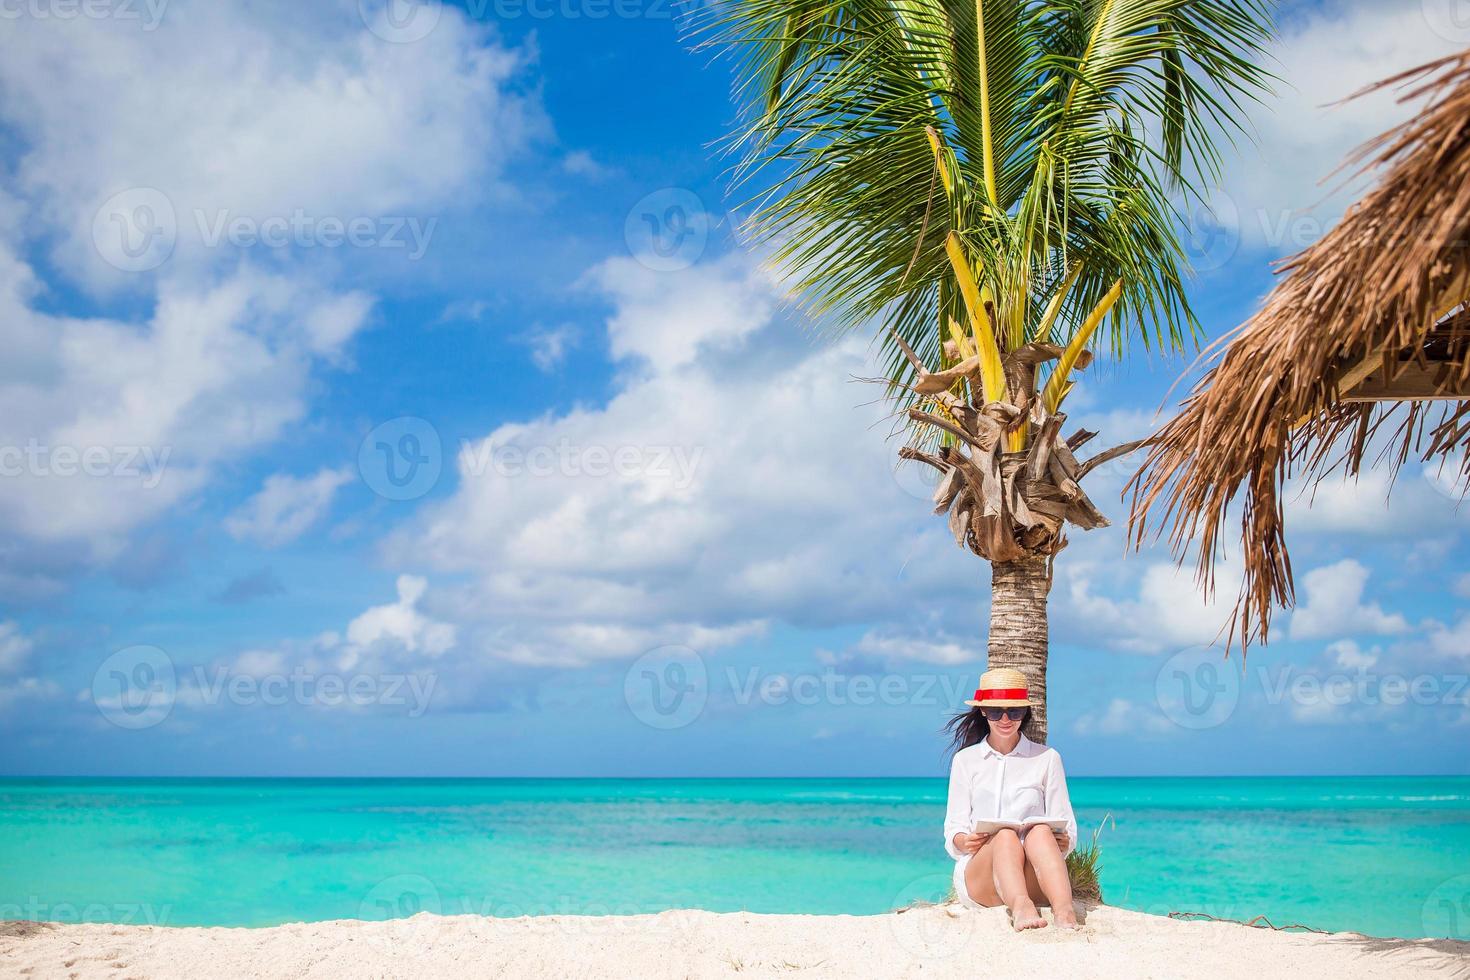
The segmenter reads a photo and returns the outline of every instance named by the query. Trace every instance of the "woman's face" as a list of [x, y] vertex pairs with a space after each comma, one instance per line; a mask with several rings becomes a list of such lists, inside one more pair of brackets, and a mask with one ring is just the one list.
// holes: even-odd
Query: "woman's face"
[[991, 730], [1000, 736], [1007, 739], [1015, 735], [1019, 730], [1022, 723], [1021, 718], [1011, 718], [1009, 712], [1001, 714], [997, 719], [992, 719], [987, 716], [987, 720]]

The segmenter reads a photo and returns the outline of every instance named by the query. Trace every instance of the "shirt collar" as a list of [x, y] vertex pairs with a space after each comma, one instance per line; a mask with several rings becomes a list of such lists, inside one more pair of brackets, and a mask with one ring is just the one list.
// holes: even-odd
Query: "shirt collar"
[[1001, 753], [989, 742], [988, 736], [980, 742], [984, 754], [991, 757], [1003, 758], [1007, 755], [1014, 756], [1029, 756], [1031, 747], [1034, 743], [1022, 732], [1019, 736], [1019, 740], [1015, 748], [1008, 754]]

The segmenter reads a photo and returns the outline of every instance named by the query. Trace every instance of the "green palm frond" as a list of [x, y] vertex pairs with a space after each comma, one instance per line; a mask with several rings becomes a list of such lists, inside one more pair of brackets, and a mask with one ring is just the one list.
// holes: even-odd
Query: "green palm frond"
[[743, 113], [737, 183], [753, 197], [749, 232], [773, 246], [775, 260], [812, 309], [843, 328], [878, 325], [884, 336], [891, 381], [900, 388], [915, 378], [913, 366], [890, 336], [896, 333], [928, 364], [942, 364], [949, 320], [972, 323], [945, 246], [954, 235], [988, 299], [1001, 355], [1035, 339], [1065, 346], [1118, 281], [1122, 283], [1106, 325], [1091, 324], [1120, 353], [1131, 340], [1177, 348], [1197, 329], [1183, 288], [1187, 265], [1180, 243], [1176, 201], [1200, 198], [1219, 174], [1222, 144], [1242, 130], [1243, 107], [1265, 92], [1271, 77], [1260, 65], [1270, 30], [1270, 0], [730, 0], [706, 35], [736, 57], [736, 96]]

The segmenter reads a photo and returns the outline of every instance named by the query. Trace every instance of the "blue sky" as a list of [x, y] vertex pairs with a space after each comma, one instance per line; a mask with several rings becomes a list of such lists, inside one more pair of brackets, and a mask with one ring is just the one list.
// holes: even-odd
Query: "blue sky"
[[[383, 7], [380, 3], [100, 5], [93, 17], [38, 3], [5, 20], [0, 65], [0, 327], [7, 351], [0, 391], [0, 772], [13, 774], [392, 775], [920, 775], [943, 771], [938, 727], [974, 685], [983, 660], [988, 571], [929, 517], [919, 476], [900, 471], [873, 390], [851, 380], [874, 373], [865, 337], [832, 338], [794, 312], [771, 275], [730, 234], [739, 211], [713, 147], [732, 121], [727, 65], [686, 46], [668, 3], [587, 4]], [[1051, 734], [1074, 774], [1467, 772], [1470, 572], [1456, 487], [1410, 466], [1386, 508], [1377, 476], [1292, 502], [1289, 526], [1301, 603], [1244, 665], [1208, 648], [1222, 619], [1160, 548], [1127, 554], [1120, 527], [1077, 535], [1058, 561], [1052, 615]], [[1193, 218], [1194, 302], [1211, 337], [1241, 321], [1269, 287], [1269, 261], [1314, 240], [1346, 200], [1316, 185], [1347, 150], [1405, 113], [1388, 98], [1323, 109], [1361, 85], [1470, 42], [1450, 3], [1331, 1], [1283, 8], [1279, 96], [1254, 115], [1258, 143], [1229, 158], [1213, 221]], [[1143, 435], [1189, 357], [1098, 364], [1072, 401], [1072, 419], [1114, 442]], [[1095, 474], [1092, 497], [1117, 520], [1126, 465]]]

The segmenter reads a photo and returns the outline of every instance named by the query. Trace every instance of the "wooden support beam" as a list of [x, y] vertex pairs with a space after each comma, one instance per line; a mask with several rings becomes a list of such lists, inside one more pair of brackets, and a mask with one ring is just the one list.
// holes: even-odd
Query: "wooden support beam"
[[1385, 375], [1380, 362], [1352, 388], [1342, 388], [1341, 401], [1350, 403], [1393, 401], [1448, 400], [1470, 400], [1470, 382], [1460, 382], [1448, 377], [1447, 365], [1431, 363], [1428, 368], [1413, 362], [1401, 364], [1391, 379]]

